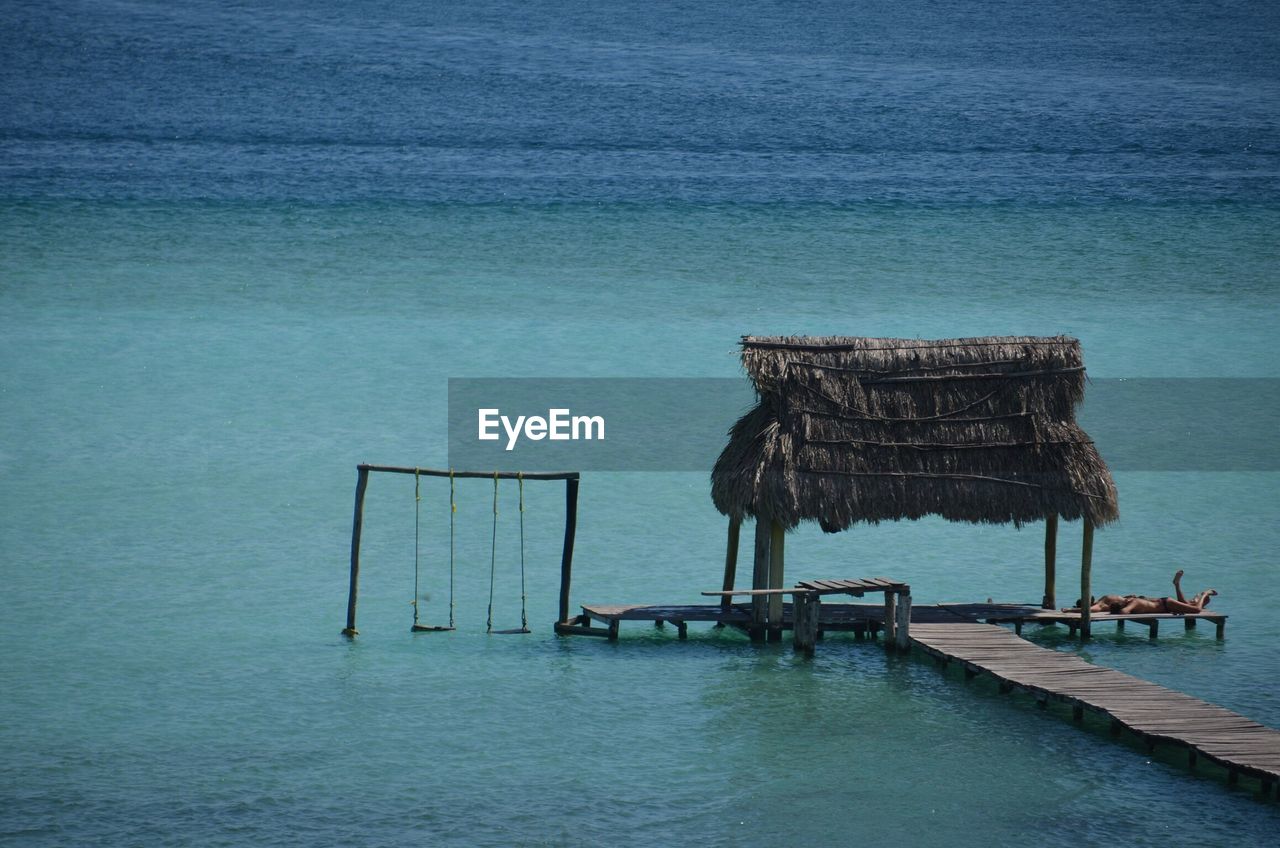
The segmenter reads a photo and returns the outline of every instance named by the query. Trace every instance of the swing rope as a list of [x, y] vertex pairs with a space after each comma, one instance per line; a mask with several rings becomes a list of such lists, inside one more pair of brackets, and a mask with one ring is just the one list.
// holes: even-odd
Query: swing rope
[[498, 514], [498, 472], [494, 471], [493, 523], [491, 549], [491, 568], [488, 611], [486, 633], [492, 633], [492, 620], [494, 587], [496, 571], [496, 541]]
[[449, 627], [453, 628], [455, 624], [454, 619], [454, 579], [455, 545], [454, 541], [455, 529], [455, 519], [457, 508], [455, 490], [455, 481], [452, 467], [449, 472], [450, 488], [450, 526], [449, 583], [450, 592], [449, 611]]
[[419, 516], [421, 499], [420, 490], [420, 478], [419, 469], [414, 468], [414, 491], [415, 499], [414, 522], [415, 537], [414, 554], [414, 591], [412, 604], [413, 608], [413, 625], [419, 625], [419, 608], [418, 604], [419, 598]]
[[523, 489], [523, 472], [517, 472], [519, 499], [520, 564], [521, 582], [521, 624], [519, 629], [493, 631], [493, 603], [496, 580], [496, 543], [498, 516], [498, 473], [494, 472], [493, 526], [491, 544], [491, 563], [488, 614], [486, 625], [486, 633], [508, 634], [513, 633], [528, 633], [526, 580], [525, 571], [524, 508]]
[[524, 525], [523, 473], [518, 472], [517, 476], [519, 495], [520, 556], [521, 582], [521, 630], [528, 632], [526, 605], [525, 560]]
[[420, 505], [422, 501], [421, 484], [421, 469], [414, 468], [414, 590], [412, 603], [413, 609], [413, 624], [411, 628], [412, 632], [428, 632], [451, 631], [455, 629], [454, 618], [454, 593], [455, 549], [454, 540], [456, 501], [453, 472], [450, 468], [450, 520], [449, 581], [449, 622], [447, 626], [441, 625], [420, 624], [420, 618], [426, 618], [425, 602], [429, 596], [421, 594], [420, 558]]

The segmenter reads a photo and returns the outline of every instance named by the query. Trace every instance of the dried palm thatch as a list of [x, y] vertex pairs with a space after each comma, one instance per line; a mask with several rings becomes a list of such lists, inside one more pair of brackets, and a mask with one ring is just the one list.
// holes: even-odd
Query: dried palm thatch
[[1100, 526], [1118, 517], [1116, 490], [1109, 471], [1087, 434], [1075, 423], [1074, 408], [1083, 398], [1085, 374], [1079, 341], [1068, 337], [992, 337], [938, 340], [825, 337], [745, 337], [742, 341], [744, 366], [758, 393], [759, 403], [736, 423], [712, 474], [712, 496], [720, 512], [735, 517], [767, 517], [789, 527], [811, 519], [832, 533], [856, 523], [939, 515], [953, 521], [1023, 524], [1055, 513], [1068, 520], [1087, 517]]

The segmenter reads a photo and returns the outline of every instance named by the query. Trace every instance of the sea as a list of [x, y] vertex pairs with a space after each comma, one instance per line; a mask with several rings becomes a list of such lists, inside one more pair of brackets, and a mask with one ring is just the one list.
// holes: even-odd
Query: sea
[[[7, 0], [0, 7], [0, 840], [14, 846], [1042, 845], [1247, 846], [1275, 844], [1280, 805], [1212, 767], [1052, 708], [841, 633], [828, 636], [811, 659], [729, 630], [624, 625], [619, 641], [554, 635], [565, 504], [562, 483], [524, 483], [525, 635], [486, 634], [521, 623], [519, 491], [502, 480], [496, 534], [490, 482], [442, 481], [377, 474], [368, 486], [356, 639], [344, 638], [356, 464], [446, 467], [450, 377], [707, 377], [741, 379], [740, 335], [819, 334], [930, 338], [1001, 334], [1077, 336], [1092, 378], [1280, 378], [1280, 5], [1250, 0], [971, 0], [696, 0], [520, 2]], [[1227, 632], [1101, 628], [1083, 645], [1060, 628], [1026, 629], [1030, 640], [1193, 694], [1280, 729], [1280, 478], [1275, 471], [1117, 469], [1121, 519], [1097, 533], [1092, 567], [1097, 591], [1164, 594], [1177, 567], [1191, 591], [1215, 587]], [[572, 603], [695, 603], [721, 583], [726, 521], [712, 506], [708, 471], [583, 472]], [[1041, 600], [1042, 529], [924, 520], [825, 533], [804, 525], [788, 538], [788, 577], [888, 575], [911, 583], [916, 602]], [[1059, 543], [1059, 605], [1075, 598], [1080, 525], [1063, 523]], [[426, 623], [456, 622], [454, 632], [411, 634], [414, 609]]]

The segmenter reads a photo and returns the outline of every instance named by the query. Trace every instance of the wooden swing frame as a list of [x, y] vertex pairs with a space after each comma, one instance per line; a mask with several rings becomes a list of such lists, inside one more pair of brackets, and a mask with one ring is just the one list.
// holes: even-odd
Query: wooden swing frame
[[566, 481], [565, 529], [561, 561], [561, 578], [559, 602], [559, 618], [556, 624], [556, 633], [569, 621], [569, 600], [580, 476], [579, 472], [534, 472], [466, 471], [359, 464], [355, 497], [351, 547], [349, 592], [346, 627], [342, 631], [343, 636], [354, 637], [360, 632], [356, 629], [356, 612], [358, 597], [361, 537], [365, 496], [371, 472], [376, 472], [462, 479], [521, 479], [525, 481]]

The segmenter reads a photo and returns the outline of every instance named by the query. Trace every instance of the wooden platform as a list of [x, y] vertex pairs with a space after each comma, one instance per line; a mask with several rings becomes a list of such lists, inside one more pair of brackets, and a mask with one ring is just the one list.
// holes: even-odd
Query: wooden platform
[[[619, 621], [669, 622], [678, 626], [683, 622], [714, 622], [745, 629], [750, 623], [750, 604], [737, 604], [727, 607], [716, 605], [584, 605], [570, 632], [579, 634], [617, 637]], [[910, 619], [913, 626], [917, 623], [1012, 623], [1019, 634], [1024, 624], [1065, 624], [1074, 631], [1078, 626], [1079, 614], [1056, 612], [1025, 604], [969, 603], [946, 603], [912, 606]], [[849, 604], [823, 603], [819, 623], [822, 630], [846, 631], [873, 635], [884, 629], [884, 606], [880, 604]], [[1092, 624], [1115, 623], [1121, 630], [1128, 621], [1147, 626], [1152, 639], [1157, 635], [1159, 620], [1182, 619], [1189, 630], [1201, 619], [1216, 623], [1218, 637], [1222, 638], [1227, 615], [1206, 612], [1196, 615], [1148, 614], [1122, 616], [1098, 613], [1092, 616]], [[783, 629], [789, 629], [793, 622], [793, 604], [785, 603], [783, 611]], [[605, 629], [589, 627], [592, 621], [606, 625]]]
[[[1127, 621], [1147, 626], [1151, 638], [1157, 638], [1160, 622], [1166, 620], [1181, 620], [1187, 630], [1194, 629], [1198, 621], [1202, 620], [1216, 624], [1216, 636], [1223, 639], [1227, 615], [1214, 612], [1203, 611], [1199, 613], [1180, 614], [1170, 613], [1154, 613], [1121, 615], [1104, 613], [1092, 613], [1090, 617], [1090, 628], [1100, 624], [1115, 623], [1117, 630], [1123, 630]], [[1054, 610], [1037, 609], [1027, 614], [1012, 614], [1006, 617], [998, 613], [983, 619], [989, 623], [1014, 623], [1016, 632], [1021, 633], [1022, 625], [1029, 622], [1039, 624], [1066, 624], [1073, 633], [1079, 628], [1081, 617], [1079, 613], [1070, 613]]]
[[620, 621], [651, 621], [660, 626], [668, 622], [677, 627], [680, 638], [687, 638], [687, 621], [715, 622], [745, 627], [751, 622], [750, 606], [736, 605], [727, 608], [717, 604], [713, 605], [583, 605], [583, 615], [575, 622], [581, 627], [580, 634], [593, 629], [590, 622], [596, 621], [607, 626], [596, 635], [617, 639]]
[[1233, 784], [1242, 773], [1259, 779], [1264, 796], [1280, 781], [1280, 733], [1223, 708], [1115, 670], [1087, 663], [1075, 655], [1038, 647], [1000, 626], [974, 623], [923, 623], [910, 626], [911, 643], [942, 662], [961, 662], [969, 676], [983, 672], [999, 680], [1002, 691], [1020, 688], [1043, 702], [1054, 700], [1070, 704], [1078, 720], [1086, 708], [1110, 717], [1114, 733], [1126, 727], [1154, 747], [1157, 741], [1186, 747], [1192, 766], [1199, 755], [1226, 768]]
[[[727, 607], [716, 605], [582, 605], [583, 614], [573, 622], [577, 635], [599, 635], [617, 639], [620, 623], [624, 621], [649, 621], [660, 624], [671, 623], [681, 628], [681, 636], [686, 635], [683, 626], [688, 622], [714, 622], [747, 630], [752, 622], [750, 604], [737, 604]], [[845, 631], [873, 635], [884, 628], [884, 606], [879, 604], [822, 604], [818, 623], [822, 630]], [[912, 621], [963, 621], [968, 620], [948, 611], [927, 607], [919, 610], [912, 608]], [[784, 603], [782, 629], [789, 629], [793, 622], [794, 604]], [[590, 621], [604, 624], [606, 628], [591, 628]]]

